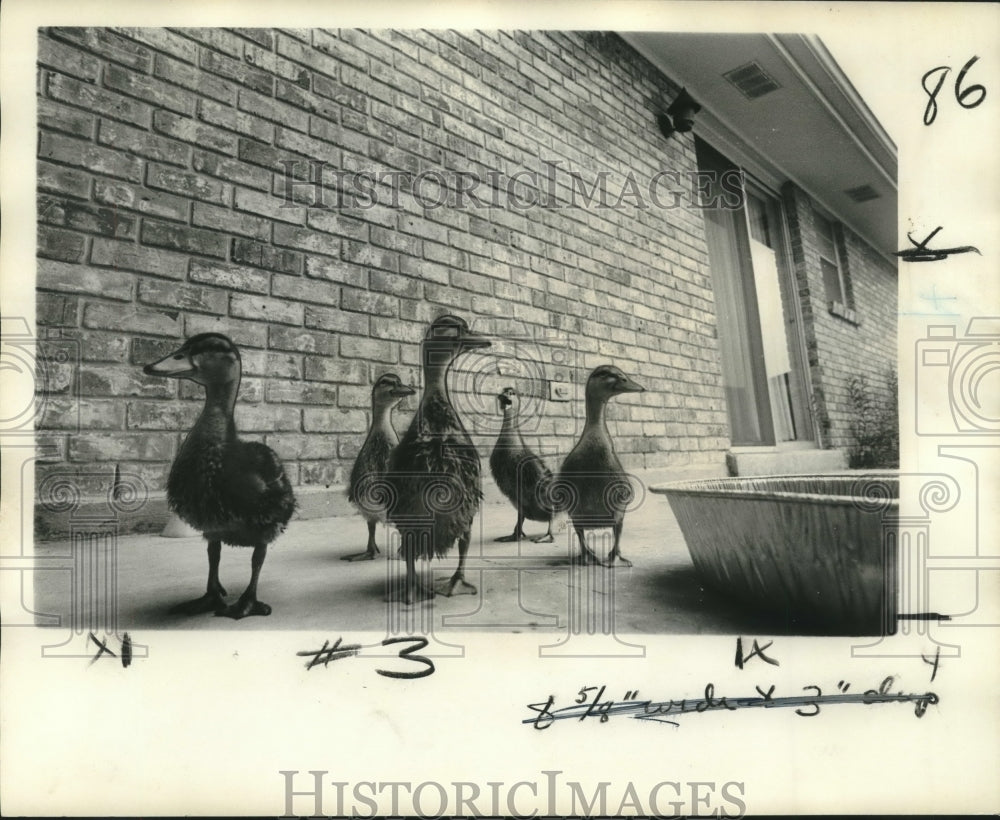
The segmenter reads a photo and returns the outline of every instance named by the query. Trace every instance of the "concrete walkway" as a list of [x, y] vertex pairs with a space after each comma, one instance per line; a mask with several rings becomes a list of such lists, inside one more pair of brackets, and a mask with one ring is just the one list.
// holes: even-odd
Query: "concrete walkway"
[[[102, 562], [116, 571], [118, 629], [417, 631], [494, 630], [501, 632], [581, 632], [650, 633], [801, 634], [801, 629], [754, 611], [703, 584], [692, 563], [683, 538], [664, 496], [648, 493], [626, 517], [621, 553], [635, 564], [631, 569], [572, 565], [566, 559], [579, 551], [565, 518], [556, 522], [555, 544], [495, 543], [494, 538], [512, 532], [516, 513], [487, 478], [483, 507], [475, 523], [467, 577], [479, 594], [443, 597], [412, 607], [384, 602], [387, 581], [404, 573], [403, 561], [387, 559], [387, 538], [399, 539], [393, 528], [380, 527], [377, 537], [382, 553], [375, 561], [345, 562], [340, 557], [365, 548], [365, 522], [357, 515], [294, 521], [270, 550], [260, 579], [259, 598], [273, 607], [272, 615], [235, 621], [210, 614], [187, 616], [169, 614], [170, 606], [203, 594], [207, 572], [205, 541], [199, 537], [167, 538], [157, 535], [126, 536], [91, 545], [84, 559], [77, 555], [77, 594], [73, 596], [72, 552], [68, 541], [35, 544], [36, 555], [45, 557], [55, 568], [35, 573], [35, 612], [59, 617], [62, 626], [83, 618], [81, 604], [102, 607], [111, 587], [94, 568]], [[220, 576], [232, 602], [250, 579], [250, 549], [223, 547]], [[445, 559], [424, 563], [425, 572], [448, 578], [456, 564], [455, 550]], [[598, 554], [607, 554], [611, 531], [595, 531], [591, 544]], [[525, 522], [528, 535], [542, 535], [545, 524]], [[663, 476], [638, 476], [646, 484]], [[90, 572], [79, 570], [89, 562]]]

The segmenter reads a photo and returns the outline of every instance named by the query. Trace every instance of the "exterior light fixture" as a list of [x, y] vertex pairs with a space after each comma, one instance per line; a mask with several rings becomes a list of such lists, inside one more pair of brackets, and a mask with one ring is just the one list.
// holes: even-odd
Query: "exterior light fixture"
[[666, 113], [660, 113], [657, 118], [658, 125], [662, 134], [669, 139], [674, 132], [684, 133], [692, 130], [695, 116], [702, 108], [685, 89], [682, 89], [672, 104], [667, 108]]

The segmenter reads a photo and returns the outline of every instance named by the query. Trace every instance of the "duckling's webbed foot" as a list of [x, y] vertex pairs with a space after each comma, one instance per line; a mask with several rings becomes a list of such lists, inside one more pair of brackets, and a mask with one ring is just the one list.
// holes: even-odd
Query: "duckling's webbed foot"
[[610, 551], [604, 565], [610, 568], [623, 567], [632, 567], [632, 562], [622, 556], [620, 552], [619, 545], [624, 522], [620, 521], [613, 526], [614, 542], [613, 547]]
[[238, 619], [252, 615], [266, 616], [271, 614], [272, 608], [268, 605], [257, 600], [256, 594], [259, 576], [267, 551], [267, 545], [257, 545], [254, 549], [251, 561], [251, 580], [246, 589], [236, 603], [216, 610], [216, 616], [223, 616]]
[[380, 551], [375, 542], [375, 536], [376, 522], [368, 521], [368, 540], [365, 552], [350, 554], [342, 557], [342, 560], [348, 561], [373, 560]]
[[172, 614], [192, 615], [215, 611], [226, 606], [225, 591], [221, 586], [216, 590], [207, 591], [201, 598], [175, 605], [168, 610]]
[[449, 578], [436, 583], [436, 592], [447, 597], [463, 594], [477, 595], [478, 591], [476, 587], [464, 579], [464, 574], [457, 572]]
[[533, 543], [554, 543], [554, 537], [552, 533], [552, 525], [550, 520], [547, 532], [543, 535], [530, 538]]
[[359, 553], [355, 553], [344, 556], [342, 556], [341, 560], [349, 561], [374, 560], [376, 556], [380, 551], [377, 546], [371, 545], [366, 551]]
[[414, 573], [412, 576], [408, 574], [402, 581], [397, 577], [393, 578], [390, 587], [387, 600], [412, 605], [421, 601], [432, 599], [435, 595], [435, 589], [428, 586]]
[[633, 565], [631, 561], [623, 557], [617, 550], [613, 550], [609, 554], [604, 564], [607, 568], [632, 567]]
[[518, 542], [526, 538], [526, 536], [522, 528], [523, 526], [524, 516], [520, 514], [512, 534], [510, 535], [498, 537], [493, 540], [496, 542]]
[[575, 530], [579, 541], [581, 551], [575, 560], [580, 563], [585, 564], [601, 564], [600, 560], [592, 550], [588, 546], [585, 539], [584, 530], [578, 526]]
[[226, 606], [226, 591], [219, 581], [219, 567], [221, 552], [221, 541], [209, 539], [207, 547], [209, 570], [206, 593], [200, 598], [173, 606], [168, 611], [172, 614], [192, 615], [215, 611], [220, 608]]
[[394, 593], [390, 593], [389, 600], [401, 602], [408, 605], [412, 605], [421, 601], [433, 599], [435, 596], [435, 590], [418, 581], [412, 583], [404, 582], [402, 588]]
[[390, 577], [387, 600], [399, 602], [409, 605], [425, 600], [429, 600], [435, 596], [435, 590], [424, 583], [416, 569], [416, 559], [412, 542], [407, 550], [405, 539], [400, 551], [406, 562], [406, 572], [402, 581], [396, 574]]
[[470, 594], [474, 595], [478, 593], [477, 588], [465, 580], [464, 571], [466, 557], [471, 539], [471, 533], [467, 531], [459, 540], [458, 548], [459, 554], [459, 562], [455, 573], [446, 581], [439, 582], [436, 589], [439, 593], [449, 597], [461, 594]]
[[224, 606], [216, 611], [216, 616], [223, 616], [232, 618], [238, 620], [248, 616], [266, 616], [271, 614], [272, 608], [268, 605], [257, 600], [255, 596], [248, 596], [245, 592], [237, 602], [228, 606]]

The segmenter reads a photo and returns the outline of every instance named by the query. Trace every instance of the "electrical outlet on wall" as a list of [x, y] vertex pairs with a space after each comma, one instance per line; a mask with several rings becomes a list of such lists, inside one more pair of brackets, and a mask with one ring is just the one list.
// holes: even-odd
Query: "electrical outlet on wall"
[[571, 387], [570, 383], [563, 381], [549, 380], [549, 401], [569, 401], [571, 398]]

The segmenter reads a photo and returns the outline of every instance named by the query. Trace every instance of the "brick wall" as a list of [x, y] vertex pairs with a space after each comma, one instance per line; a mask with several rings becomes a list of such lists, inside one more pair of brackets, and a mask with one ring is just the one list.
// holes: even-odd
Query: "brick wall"
[[[664, 169], [695, 170], [691, 138], [663, 139], [654, 126], [654, 113], [678, 91], [614, 35], [575, 33], [458, 33], [211, 29], [47, 29], [38, 36], [38, 320], [40, 336], [77, 342], [82, 364], [47, 382], [50, 395], [39, 427], [58, 455], [37, 473], [77, 473], [83, 492], [103, 492], [116, 468], [141, 476], [153, 491], [163, 488], [171, 457], [200, 408], [201, 388], [143, 376], [140, 368], [199, 331], [218, 330], [230, 335], [243, 351], [244, 377], [236, 418], [240, 431], [274, 446], [298, 485], [341, 485], [368, 424], [369, 384], [386, 369], [418, 384], [418, 344], [427, 322], [444, 311], [458, 312], [484, 332], [543, 339], [533, 348], [546, 369], [562, 365], [551, 357], [570, 346], [565, 365], [576, 399], [568, 403], [542, 402], [531, 439], [554, 455], [567, 453], [581, 424], [581, 384], [591, 367], [610, 360], [647, 385], [648, 393], [615, 401], [610, 426], [628, 468], [721, 464], [728, 441], [701, 214], [691, 209], [564, 207], [576, 193], [568, 170], [582, 172], [587, 188], [602, 170], [614, 192], [629, 173], [641, 181]], [[412, 195], [379, 207], [336, 207], [337, 171], [441, 171], [450, 182], [459, 174], [535, 172], [542, 176], [558, 162], [552, 207], [518, 208], [502, 195], [498, 207], [423, 207]], [[478, 428], [484, 456], [491, 444], [493, 418]], [[860, 333], [876, 333], [878, 318], [865, 316]]]
[[840, 225], [839, 249], [849, 285], [855, 319], [851, 321], [830, 311], [821, 271], [815, 222], [816, 210], [808, 195], [791, 183], [786, 183], [782, 192], [792, 240], [793, 260], [803, 314], [811, 377], [816, 403], [815, 411], [827, 446], [848, 448], [852, 442], [850, 428], [854, 415], [849, 397], [848, 382], [854, 376], [864, 376], [874, 398], [887, 402], [889, 393], [888, 374], [897, 361], [897, 266], [877, 253], [846, 225]]

